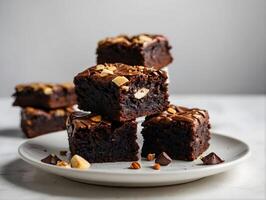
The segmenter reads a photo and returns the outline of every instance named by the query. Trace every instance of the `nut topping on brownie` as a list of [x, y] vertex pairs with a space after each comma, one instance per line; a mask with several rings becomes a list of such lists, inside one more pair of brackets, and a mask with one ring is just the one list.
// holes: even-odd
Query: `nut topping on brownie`
[[102, 40], [98, 42], [98, 46], [103, 46], [115, 44], [119, 43], [127, 46], [142, 45], [146, 43], [149, 43], [153, 41], [154, 40], [167, 40], [164, 36], [160, 35], [150, 34], [141, 34], [139, 35], [138, 35], [130, 37], [126, 35], [121, 35], [114, 37], [109, 37]]
[[73, 105], [76, 104], [76, 96], [74, 86], [74, 84], [69, 82], [57, 84], [40, 82], [38, 83], [19, 84], [15, 88], [15, 93], [12, 95], [16, 98], [13, 104], [14, 106], [27, 107], [33, 107], [47, 110], [59, 108], [68, 107]]
[[180, 106], [169, 105], [166, 111], [165, 111], [161, 113], [150, 116], [148, 116], [146, 122], [145, 120], [145, 124], [149, 123], [158, 122], [158, 121], [167, 123], [173, 120], [177, 120], [184, 121], [191, 123], [195, 125], [199, 125], [206, 121], [206, 118], [209, 119], [208, 111], [196, 108], [188, 108]]
[[150, 67], [149, 68], [142, 66], [132, 66], [120, 63], [102, 63], [87, 69], [74, 77], [75, 89], [78, 99], [78, 103], [79, 109], [92, 112], [101, 115], [105, 118], [114, 121], [125, 121], [152, 114], [162, 112], [168, 105], [168, 84], [166, 83], [167, 77], [166, 72]]
[[189, 108], [178, 106], [170, 105], [163, 112], [147, 116], [142, 124], [143, 128], [141, 132], [143, 136], [144, 142], [142, 149], [142, 156], [145, 157], [151, 152], [155, 153], [156, 157], [162, 152], [166, 152], [172, 159], [189, 160], [194, 160], [202, 154], [209, 147], [210, 133], [209, 128], [210, 130], [209, 116], [207, 111], [196, 108]]
[[74, 90], [74, 84], [69, 82], [70, 83], [66, 82], [68, 83], [57, 84], [43, 83], [36, 83], [22, 84], [18, 84], [15, 88], [16, 92], [36, 91], [41, 92], [47, 95], [49, 95], [56, 91], [64, 89], [69, 90]]
[[121, 35], [114, 37], [109, 37], [100, 41], [97, 48], [96, 52], [97, 56], [97, 64], [110, 63], [121, 63], [128, 64], [133, 66], [135, 65], [139, 65], [147, 67], [153, 67], [157, 69], [161, 69], [171, 63], [173, 59], [170, 52], [171, 46], [170, 46], [167, 38], [162, 35], [150, 34], [138, 34], [140, 35], [129, 36], [125, 35]]
[[97, 162], [105, 162], [128, 161], [133, 161], [138, 160], [138, 151], [139, 147], [136, 141], [137, 137], [136, 135], [137, 131], [137, 123], [133, 120], [122, 123], [107, 121], [99, 115], [93, 113], [73, 112], [69, 117], [67, 121], [67, 130], [70, 149], [71, 154], [74, 155], [76, 154], [83, 157], [83, 158], [92, 163]]

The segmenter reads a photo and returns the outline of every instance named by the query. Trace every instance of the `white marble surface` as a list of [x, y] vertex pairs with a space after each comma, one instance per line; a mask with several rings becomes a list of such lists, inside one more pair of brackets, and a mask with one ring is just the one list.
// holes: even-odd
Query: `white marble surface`
[[43, 199], [47, 200], [52, 199], [161, 199], [159, 200], [168, 199], [265, 199], [265, 121], [266, 123], [265, 109], [266, 95], [262, 96], [172, 96], [172, 102], [182, 105], [205, 108], [209, 110], [214, 131], [238, 138], [248, 143], [251, 148], [252, 154], [249, 160], [230, 171], [214, 176], [202, 179], [191, 183], [167, 187], [147, 188], [120, 188], [104, 187], [84, 184], [75, 182], [53, 175], [38, 170], [19, 159], [17, 152], [17, 148], [22, 142], [26, 140], [19, 128], [19, 109], [11, 107], [11, 98], [0, 99], [0, 199], [6, 200], [11, 199], [32, 199], [36, 200]]

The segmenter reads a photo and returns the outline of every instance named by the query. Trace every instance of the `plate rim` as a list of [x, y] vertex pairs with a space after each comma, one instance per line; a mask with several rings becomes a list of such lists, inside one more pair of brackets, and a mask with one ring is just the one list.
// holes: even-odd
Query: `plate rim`
[[[234, 160], [218, 164], [219, 165], [205, 165], [204, 168], [196, 168], [185, 170], [176, 170], [166, 171], [160, 170], [160, 173], [156, 172], [155, 170], [151, 171], [131, 170], [133, 171], [125, 170], [122, 167], [121, 170], [110, 171], [106, 171], [106, 169], [93, 169], [83, 170], [72, 168], [64, 168], [54, 165], [43, 163], [39, 160], [33, 158], [33, 159], [28, 158], [23, 152], [23, 148], [32, 141], [37, 140], [35, 139], [39, 140], [40, 138], [49, 136], [49, 134], [45, 135], [43, 135], [33, 138], [27, 140], [20, 144], [18, 148], [18, 153], [21, 159], [30, 164], [41, 169], [45, 168], [49, 170], [49, 168], [52, 174], [51, 170], [61, 170], [67, 172], [70, 170], [76, 173], [88, 173], [88, 174], [92, 173], [95, 175], [99, 174], [100, 175], [108, 174], [109, 175], [145, 175], [159, 176], [162, 175], [169, 175], [173, 174], [174, 175], [190, 173], [199, 173], [203, 171], [210, 171], [222, 169], [226, 169], [222, 171], [225, 171], [228, 167], [232, 167], [242, 162], [248, 158], [251, 154], [251, 150], [249, 145], [245, 142], [239, 139], [226, 135], [220, 133], [212, 132], [211, 130], [211, 134], [220, 137], [224, 137], [231, 140], [234, 140], [244, 145], [246, 150], [244, 151], [240, 157]], [[51, 134], [56, 133], [63, 133], [63, 131], [57, 131], [59, 132], [54, 132]], [[129, 163], [131, 162], [133, 161], [129, 161]]]

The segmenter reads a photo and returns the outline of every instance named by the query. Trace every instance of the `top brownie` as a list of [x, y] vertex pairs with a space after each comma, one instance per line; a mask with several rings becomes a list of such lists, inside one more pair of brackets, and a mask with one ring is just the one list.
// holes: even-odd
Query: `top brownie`
[[161, 112], [166, 108], [169, 103], [168, 100], [168, 86], [166, 82], [167, 78], [166, 72], [152, 68], [148, 68], [141, 66], [131, 66], [119, 63], [113, 64], [101, 64], [90, 68], [78, 74], [74, 79], [75, 87], [78, 100], [78, 105], [80, 109], [97, 113], [112, 121], [125, 121], [134, 119], [143, 116]]
[[76, 97], [75, 93], [74, 84], [72, 83], [50, 84], [52, 83], [31, 83], [27, 84], [20, 84], [15, 87], [15, 93], [12, 95], [16, 98], [13, 104], [15, 106], [28, 107], [28, 106], [45, 109], [52, 109], [72, 106], [72, 105], [76, 104]]
[[130, 65], [139, 65], [149, 67], [153, 67], [159, 69], [166, 66], [171, 63], [173, 59], [170, 53], [171, 48], [166, 37], [161, 35], [142, 34], [130, 37], [125, 35], [121, 35], [116, 37], [110, 37], [100, 41], [96, 52], [97, 54], [97, 64], [110, 63], [122, 63]]

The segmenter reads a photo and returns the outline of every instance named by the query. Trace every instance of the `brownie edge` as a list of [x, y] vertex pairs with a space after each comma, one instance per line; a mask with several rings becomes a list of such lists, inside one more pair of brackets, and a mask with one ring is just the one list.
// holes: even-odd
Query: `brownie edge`
[[75, 76], [74, 81], [78, 102], [79, 109], [99, 114], [111, 121], [124, 121], [133, 120], [139, 117], [153, 114], [164, 111], [169, 104], [168, 97], [168, 84], [166, 83], [167, 77], [166, 72], [152, 68], [146, 68], [142, 66], [131, 66], [119, 63], [111, 64], [104, 64], [97, 65], [87, 69]]
[[190, 109], [185, 107], [170, 105], [164, 112], [155, 114], [150, 116], [147, 116], [145, 120], [142, 124], [143, 128], [141, 133], [142, 133], [144, 139], [144, 143], [142, 149], [142, 156], [145, 157], [150, 153], [154, 153], [158, 155], [162, 152], [166, 152], [172, 159], [183, 160], [187, 160], [191, 161], [196, 159], [209, 147], [210, 133], [209, 128], [210, 130], [209, 116], [207, 111], [202, 109], [194, 108]]
[[138, 151], [139, 147], [136, 141], [137, 139], [137, 124], [135, 120], [127, 121], [122, 123], [116, 122], [111, 122], [104, 119], [99, 115], [95, 114], [89, 114], [81, 112], [73, 112], [69, 117], [67, 121], [67, 128], [69, 144], [70, 150], [72, 155], [77, 154], [81, 156], [91, 163], [113, 162], [126, 161], [134, 161], [138, 160]]
[[161, 35], [151, 34], [141, 34], [133, 36], [121, 35], [114, 37], [109, 37], [99, 42], [96, 53], [97, 53], [97, 64], [112, 63], [122, 63], [130, 65], [141, 65], [147, 67], [153, 67], [157, 69], [161, 69], [161, 68], [165, 67], [171, 63], [173, 59], [170, 52], [171, 47], [169, 44], [168, 40], [165, 36]]

